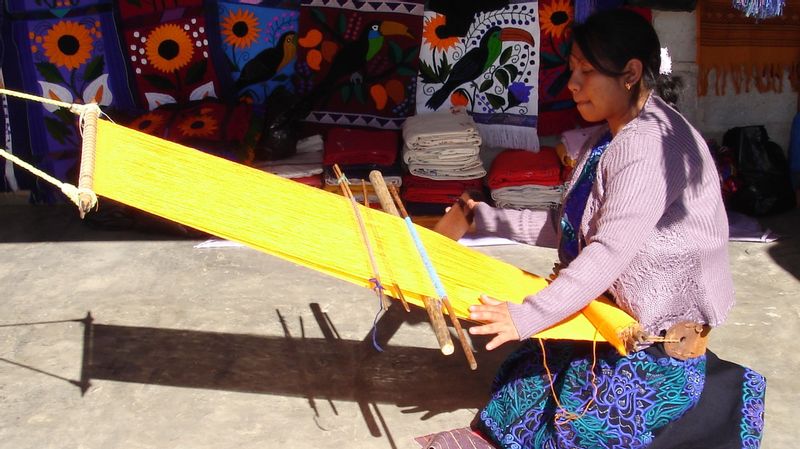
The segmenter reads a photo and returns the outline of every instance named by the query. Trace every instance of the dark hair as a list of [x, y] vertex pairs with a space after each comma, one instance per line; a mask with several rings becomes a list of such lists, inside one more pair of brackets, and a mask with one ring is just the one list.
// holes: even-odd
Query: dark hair
[[[582, 24], [578, 24], [573, 27], [573, 39], [589, 62], [596, 70], [608, 76], [621, 77], [625, 66], [631, 58], [640, 60], [643, 66], [642, 81], [645, 88], [652, 89], [665, 101], [674, 107], [678, 97], [678, 91], [682, 86], [681, 78], [659, 73], [661, 62], [661, 50], [659, 38], [650, 22], [636, 12], [623, 9], [613, 9], [599, 12], [591, 16]], [[637, 84], [632, 92], [632, 101], [639, 96], [639, 85]]]

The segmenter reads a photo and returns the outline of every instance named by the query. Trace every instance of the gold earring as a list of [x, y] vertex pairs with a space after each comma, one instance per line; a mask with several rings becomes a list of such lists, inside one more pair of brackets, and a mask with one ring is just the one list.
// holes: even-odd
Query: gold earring
[[629, 91], [630, 91], [632, 86], [631, 83], [625, 83], [625, 88]]

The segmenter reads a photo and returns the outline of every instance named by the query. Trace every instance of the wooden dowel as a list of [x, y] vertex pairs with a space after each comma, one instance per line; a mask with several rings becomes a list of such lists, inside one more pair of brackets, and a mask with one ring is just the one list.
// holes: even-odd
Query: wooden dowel
[[[434, 298], [424, 296], [422, 299], [431, 325], [440, 348], [441, 352], [446, 355], [451, 355], [454, 351], [454, 345], [445, 321], [440, 302]], [[376, 170], [372, 170], [369, 175], [371, 183], [385, 211], [400, 218], [400, 214], [393, 200], [390, 192], [381, 173]]]
[[369, 174], [369, 178], [374, 190], [383, 210], [387, 213], [400, 218], [400, 215], [391, 196], [381, 172], [377, 170], [372, 170]]
[[[440, 305], [438, 300], [436, 302], [441, 313], [441, 304], [445, 306], [448, 312], [450, 318], [470, 367], [473, 370], [477, 369], [477, 363], [473, 351], [466, 334], [458, 319], [452, 306], [447, 296], [442, 296]], [[402, 200], [394, 186], [387, 186], [400, 211], [402, 218], [407, 219], [408, 215], [404, 207]]]
[[355, 199], [346, 179], [338, 164], [333, 164], [334, 173], [345, 194], [349, 199], [353, 209], [368, 256], [372, 269], [374, 278], [377, 283], [376, 288], [383, 310], [387, 310], [391, 303], [384, 293], [379, 274], [377, 264], [375, 260], [365, 223], [358, 209], [359, 206]]

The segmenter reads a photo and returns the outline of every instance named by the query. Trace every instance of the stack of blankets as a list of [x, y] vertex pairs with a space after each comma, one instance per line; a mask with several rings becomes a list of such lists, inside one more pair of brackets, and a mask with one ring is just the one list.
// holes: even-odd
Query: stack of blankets
[[542, 147], [539, 152], [513, 149], [503, 151], [494, 159], [487, 178], [487, 183], [496, 206], [501, 208], [524, 209], [547, 209], [559, 207], [564, 189], [564, 183], [562, 177], [563, 165], [554, 147]]
[[408, 117], [403, 126], [403, 138], [405, 143], [403, 149], [403, 159], [412, 175], [433, 180], [469, 180], [482, 178], [487, 174], [479, 158], [481, 139], [474, 121], [463, 109], [456, 109]]
[[378, 130], [362, 128], [345, 128], [337, 127], [329, 130], [325, 137], [323, 162], [324, 168], [324, 190], [342, 194], [341, 187], [333, 169], [334, 164], [338, 165], [350, 184], [350, 188], [358, 202], [363, 203], [365, 190], [369, 205], [375, 208], [380, 208], [380, 204], [369, 179], [369, 174], [373, 169], [381, 172], [386, 184], [396, 186], [399, 190], [402, 183], [402, 172], [401, 161], [398, 156], [401, 136], [399, 131], [387, 130]]
[[486, 171], [480, 158], [481, 139], [474, 121], [462, 108], [408, 117], [403, 126], [403, 136], [404, 144], [402, 152], [403, 160], [408, 168], [408, 173], [404, 176], [402, 196], [410, 213], [418, 215], [442, 215], [446, 207], [451, 205], [464, 191], [481, 190]]

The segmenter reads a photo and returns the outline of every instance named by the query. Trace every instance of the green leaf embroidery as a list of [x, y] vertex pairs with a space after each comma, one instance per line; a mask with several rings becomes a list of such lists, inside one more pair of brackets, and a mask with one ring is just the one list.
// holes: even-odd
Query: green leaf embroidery
[[360, 84], [356, 86], [353, 86], [353, 90], [356, 98], [359, 102], [360, 103], [365, 104], [366, 100], [364, 94], [363, 86], [364, 85]]
[[66, 139], [71, 133], [70, 129], [66, 126], [59, 120], [54, 119], [51, 117], [45, 117], [44, 119], [47, 131], [52, 137], [62, 144], [66, 144]]
[[411, 68], [407, 66], [403, 65], [396, 67], [396, 73], [402, 76], [413, 76], [417, 74], [417, 72]]
[[344, 85], [340, 90], [341, 96], [343, 103], [348, 103], [351, 95], [351, 86], [349, 85]]
[[502, 67], [502, 68], [507, 71], [509, 75], [509, 79], [513, 81], [514, 80], [518, 77], [519, 73], [519, 69], [515, 66], [512, 64], [507, 64]]
[[325, 14], [318, 9], [312, 8], [311, 7], [311, 12], [315, 19], [321, 23], [326, 24], [327, 24], [327, 20]]
[[47, 62], [41, 62], [35, 64], [39, 72], [45, 80], [52, 83], [61, 84], [66, 84], [65, 80], [55, 65], [51, 63]]
[[146, 81], [155, 87], [160, 90], [173, 90], [177, 88], [169, 79], [162, 77], [158, 75], [150, 74], [143, 75], [143, 77]]
[[442, 82], [433, 70], [426, 62], [421, 60], [419, 66], [420, 75], [423, 83], [428, 84], [436, 84]]
[[482, 82], [480, 86], [479, 85], [479, 90], [480, 92], [484, 92], [490, 88], [493, 84], [494, 80], [490, 78]]
[[505, 89], [508, 87], [510, 81], [508, 72], [501, 68], [501, 69], [496, 70], [494, 74], [495, 77]]
[[490, 104], [493, 108], [498, 109], [502, 108], [506, 103], [505, 99], [497, 95], [496, 95], [488, 93], [486, 95], [488, 100]]
[[399, 63], [403, 58], [403, 52], [401, 47], [395, 42], [391, 41], [390, 40], [388, 45], [391, 53], [391, 58], [394, 63]]
[[419, 49], [416, 45], [409, 48], [407, 53], [403, 59], [403, 62], [409, 63], [410, 62], [416, 61], [419, 57]]
[[502, 65], [507, 63], [510, 59], [513, 53], [513, 47], [507, 47], [502, 53], [500, 57], [499, 64]]
[[439, 68], [439, 75], [443, 83], [448, 76], [452, 68], [452, 67], [447, 58], [447, 55], [443, 53], [441, 62], [441, 66]]
[[93, 58], [87, 65], [84, 71], [83, 77], [85, 81], [90, 82], [102, 75], [104, 68], [104, 58], [101, 54]]
[[192, 85], [196, 84], [204, 79], [207, 69], [208, 64], [206, 59], [202, 59], [197, 63], [193, 65], [188, 68], [187, 73], [185, 80], [187, 85]]
[[341, 35], [345, 33], [347, 29], [347, 19], [344, 14], [340, 14], [338, 17], [337, 25], [339, 34]]

